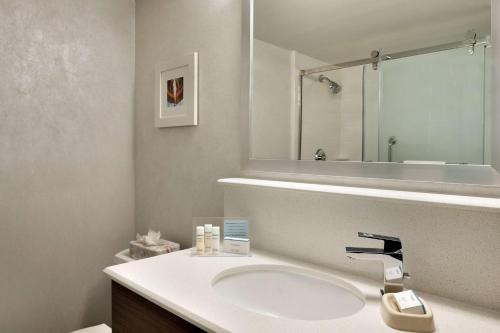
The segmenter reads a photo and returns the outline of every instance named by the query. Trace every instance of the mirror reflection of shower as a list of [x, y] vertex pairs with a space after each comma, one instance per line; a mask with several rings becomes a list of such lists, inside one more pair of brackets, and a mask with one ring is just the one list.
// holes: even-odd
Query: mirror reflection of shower
[[325, 82], [329, 85], [329, 89], [331, 90], [334, 95], [339, 93], [340, 91], [341, 93], [341, 86], [337, 83], [333, 81], [324, 75], [322, 74], [318, 76], [318, 81], [322, 83]]

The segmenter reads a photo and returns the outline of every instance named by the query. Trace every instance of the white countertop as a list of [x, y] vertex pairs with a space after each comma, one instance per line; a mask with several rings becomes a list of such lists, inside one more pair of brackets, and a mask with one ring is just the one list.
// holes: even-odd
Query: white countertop
[[[353, 275], [335, 271], [262, 252], [254, 251], [251, 257], [192, 257], [189, 249], [151, 258], [109, 267], [103, 271], [115, 281], [165, 309], [208, 331], [221, 332], [348, 332], [400, 332], [386, 326], [380, 316], [379, 307], [381, 297], [379, 291], [381, 283]], [[337, 319], [316, 321], [297, 320], [272, 317], [246, 310], [227, 301], [213, 291], [212, 282], [215, 276], [224, 270], [247, 265], [265, 265], [267, 264], [300, 267], [331, 274], [352, 284], [364, 294], [366, 304], [362, 310], [351, 316]], [[418, 293], [431, 307], [434, 313], [436, 332], [464, 333], [468, 332], [495, 333], [500, 332], [500, 313], [457, 302], [447, 299], [423, 293]]]

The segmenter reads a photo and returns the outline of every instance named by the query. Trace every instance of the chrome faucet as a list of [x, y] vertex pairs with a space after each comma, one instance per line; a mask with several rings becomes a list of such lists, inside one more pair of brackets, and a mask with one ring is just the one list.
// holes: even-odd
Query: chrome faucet
[[381, 293], [398, 292], [404, 289], [403, 280], [410, 277], [408, 273], [404, 272], [403, 257], [401, 240], [399, 238], [374, 234], [363, 232], [358, 232], [358, 237], [375, 239], [384, 241], [384, 249], [376, 248], [346, 247], [347, 257], [351, 259], [371, 260], [382, 261], [384, 265], [384, 289]]

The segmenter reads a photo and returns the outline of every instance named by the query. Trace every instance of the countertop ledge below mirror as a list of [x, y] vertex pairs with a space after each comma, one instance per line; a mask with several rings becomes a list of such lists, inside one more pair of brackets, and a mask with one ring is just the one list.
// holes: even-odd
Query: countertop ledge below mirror
[[269, 180], [262, 179], [240, 178], [224, 178], [218, 180], [218, 183], [225, 185], [238, 186], [248, 186], [265, 188], [311, 192], [339, 195], [344, 195], [368, 198], [379, 200], [393, 200], [402, 201], [410, 203], [422, 204], [482, 211], [500, 212], [500, 198], [495, 198], [460, 195], [419, 192], [358, 187], [343, 186], [323, 184]]

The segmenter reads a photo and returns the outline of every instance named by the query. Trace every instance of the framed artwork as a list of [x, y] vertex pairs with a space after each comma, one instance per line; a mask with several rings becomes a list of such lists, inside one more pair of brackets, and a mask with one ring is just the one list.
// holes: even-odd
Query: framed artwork
[[156, 65], [155, 84], [156, 93], [155, 94], [156, 101], [155, 106], [155, 127], [165, 127], [194, 126], [198, 125], [198, 53], [194, 53], [186, 56], [182, 56]]

